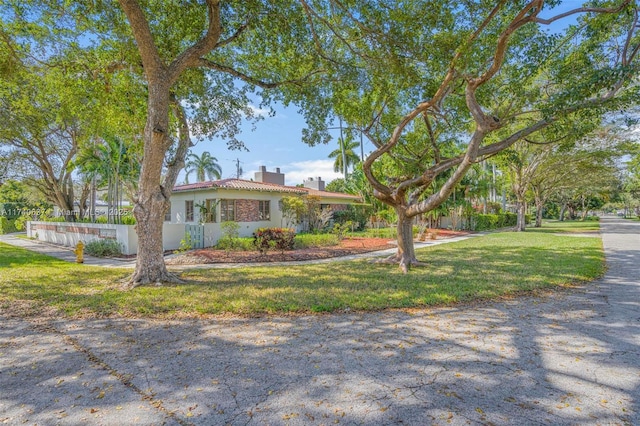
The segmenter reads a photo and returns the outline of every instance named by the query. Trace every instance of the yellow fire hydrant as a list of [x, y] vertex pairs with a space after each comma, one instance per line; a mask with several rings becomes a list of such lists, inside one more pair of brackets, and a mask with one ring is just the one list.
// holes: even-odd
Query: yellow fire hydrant
[[84, 243], [81, 241], [79, 241], [76, 246], [76, 248], [74, 252], [76, 256], [76, 262], [79, 263], [83, 263], [84, 261], [83, 254], [84, 247]]

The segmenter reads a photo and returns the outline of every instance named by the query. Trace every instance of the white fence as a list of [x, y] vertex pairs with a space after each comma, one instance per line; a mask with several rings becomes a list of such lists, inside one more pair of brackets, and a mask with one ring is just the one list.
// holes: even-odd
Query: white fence
[[[27, 225], [27, 237], [64, 246], [75, 247], [80, 240], [85, 244], [98, 240], [114, 240], [120, 243], [123, 254], [127, 255], [136, 254], [138, 247], [138, 237], [135, 231], [135, 225], [96, 224], [92, 223], [52, 222], [30, 221]], [[174, 224], [164, 223], [163, 228], [163, 250], [174, 250], [179, 248], [182, 241], [185, 237], [185, 224]], [[204, 247], [216, 244], [220, 234], [218, 224], [204, 224]]]

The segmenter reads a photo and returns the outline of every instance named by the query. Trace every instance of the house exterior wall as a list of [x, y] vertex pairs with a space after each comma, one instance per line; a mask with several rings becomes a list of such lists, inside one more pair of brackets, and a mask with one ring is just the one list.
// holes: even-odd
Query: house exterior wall
[[[220, 223], [220, 209], [218, 204], [215, 214], [215, 222], [204, 224], [204, 214], [198, 206], [204, 206], [207, 199], [220, 200], [235, 200], [236, 220], [240, 226], [239, 237], [250, 237], [257, 229], [265, 227], [282, 227], [287, 225], [283, 219], [280, 203], [283, 197], [293, 195], [275, 192], [242, 190], [210, 189], [209, 190], [176, 192], [171, 196], [171, 221], [165, 221], [163, 228], [163, 246], [165, 250], [179, 249], [181, 241], [185, 238], [185, 225], [203, 224], [204, 228], [204, 247], [210, 247], [215, 245], [222, 235]], [[27, 233], [29, 237], [65, 246], [74, 247], [80, 241], [87, 243], [95, 240], [106, 239], [117, 240], [121, 245], [123, 254], [136, 254], [138, 249], [138, 239], [134, 225], [127, 225], [31, 221], [27, 223]], [[322, 197], [320, 203], [324, 206], [329, 206], [335, 211], [346, 209], [351, 201], [333, 197]], [[270, 220], [260, 220], [259, 201], [269, 201]], [[194, 213], [193, 221], [185, 221], [185, 204], [186, 200], [193, 201]]]
[[[281, 193], [235, 190], [210, 190], [175, 192], [171, 197], [171, 224], [181, 224], [188, 223], [192, 224], [203, 223], [209, 226], [211, 235], [207, 235], [207, 228], [205, 228], [205, 241], [208, 245], [209, 241], [213, 244], [220, 238], [220, 224], [221, 220], [220, 205], [216, 205], [215, 222], [206, 224], [204, 214], [197, 206], [204, 206], [207, 199], [222, 200], [235, 200], [235, 221], [240, 224], [240, 237], [249, 237], [256, 229], [266, 227], [283, 227], [282, 213], [278, 204], [282, 197]], [[270, 220], [259, 220], [259, 201], [270, 201]], [[193, 200], [195, 208], [193, 222], [185, 222], [185, 204], [186, 200]]]

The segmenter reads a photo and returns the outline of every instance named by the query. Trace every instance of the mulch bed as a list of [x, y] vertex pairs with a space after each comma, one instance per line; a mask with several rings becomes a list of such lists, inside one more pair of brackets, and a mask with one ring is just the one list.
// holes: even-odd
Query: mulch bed
[[[393, 248], [397, 245], [394, 241], [384, 238], [347, 237], [339, 245], [327, 247], [319, 247], [293, 250], [284, 252], [274, 251], [263, 254], [258, 251], [232, 251], [218, 250], [211, 248], [193, 250], [183, 254], [166, 259], [166, 263], [170, 265], [191, 264], [232, 263], [286, 262], [323, 259], [357, 254]], [[438, 239], [468, 234], [464, 232], [445, 230], [437, 230]]]

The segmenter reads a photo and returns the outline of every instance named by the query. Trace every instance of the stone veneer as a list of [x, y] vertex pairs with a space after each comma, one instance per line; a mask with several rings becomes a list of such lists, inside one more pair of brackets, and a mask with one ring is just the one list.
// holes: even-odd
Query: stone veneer
[[[259, 216], [259, 200], [239, 199], [236, 202], [236, 222], [256, 222], [260, 221]], [[271, 204], [270, 209], [274, 208]]]

